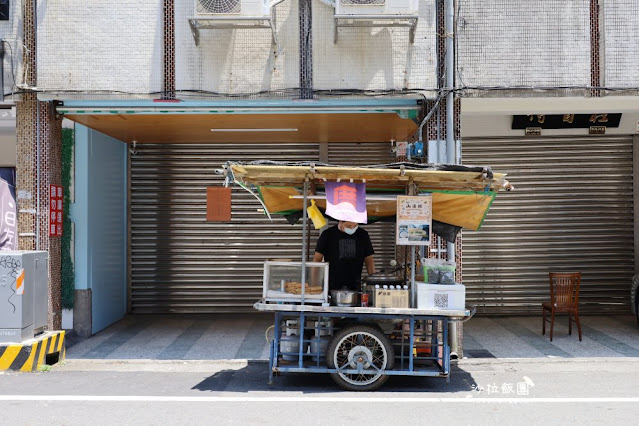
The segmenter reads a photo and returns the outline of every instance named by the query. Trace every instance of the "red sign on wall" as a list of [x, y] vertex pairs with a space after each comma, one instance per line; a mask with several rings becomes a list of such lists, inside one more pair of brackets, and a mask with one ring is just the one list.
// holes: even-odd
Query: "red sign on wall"
[[63, 228], [63, 191], [62, 186], [56, 185], [50, 185], [50, 200], [49, 207], [50, 205], [49, 220], [49, 236], [62, 236]]

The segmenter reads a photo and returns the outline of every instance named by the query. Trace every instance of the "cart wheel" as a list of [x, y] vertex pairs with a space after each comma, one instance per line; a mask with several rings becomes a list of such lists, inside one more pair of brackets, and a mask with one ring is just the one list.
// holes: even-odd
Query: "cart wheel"
[[336, 334], [330, 342], [327, 349], [327, 364], [330, 369], [335, 368], [347, 370], [358, 370], [358, 373], [332, 373], [331, 376], [336, 383], [346, 390], [357, 391], [371, 391], [377, 389], [388, 379], [388, 375], [382, 375], [383, 371], [392, 369], [394, 362], [394, 352], [391, 344], [387, 337], [377, 328], [369, 325], [357, 324], [345, 328]]

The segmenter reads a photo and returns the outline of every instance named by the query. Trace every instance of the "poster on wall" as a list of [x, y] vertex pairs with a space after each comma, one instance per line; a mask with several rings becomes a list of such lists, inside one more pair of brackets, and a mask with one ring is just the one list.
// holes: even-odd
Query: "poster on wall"
[[62, 186], [56, 185], [50, 185], [50, 195], [49, 226], [49, 236], [62, 236], [63, 228], [63, 193]]
[[432, 194], [418, 196], [397, 196], [397, 214], [396, 245], [412, 245], [425, 246], [430, 245], [432, 229]]
[[16, 225], [16, 203], [8, 183], [4, 180], [0, 178], [0, 250], [17, 250]]

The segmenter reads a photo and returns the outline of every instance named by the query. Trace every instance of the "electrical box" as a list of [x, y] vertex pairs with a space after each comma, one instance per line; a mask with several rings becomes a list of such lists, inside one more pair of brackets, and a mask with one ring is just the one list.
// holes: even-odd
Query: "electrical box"
[[36, 332], [43, 330], [47, 325], [48, 305], [48, 253], [44, 251], [0, 251], [0, 343], [8, 342], [17, 343], [33, 338]]

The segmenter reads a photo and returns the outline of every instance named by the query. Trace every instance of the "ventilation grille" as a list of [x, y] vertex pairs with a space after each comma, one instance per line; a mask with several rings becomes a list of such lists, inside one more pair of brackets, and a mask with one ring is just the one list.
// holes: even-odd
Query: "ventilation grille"
[[357, 6], [384, 5], [386, 2], [386, 0], [341, 0], [341, 4], [344, 5], [353, 6]]
[[241, 12], [241, 0], [196, 0], [196, 12], [199, 14], [237, 14]]

